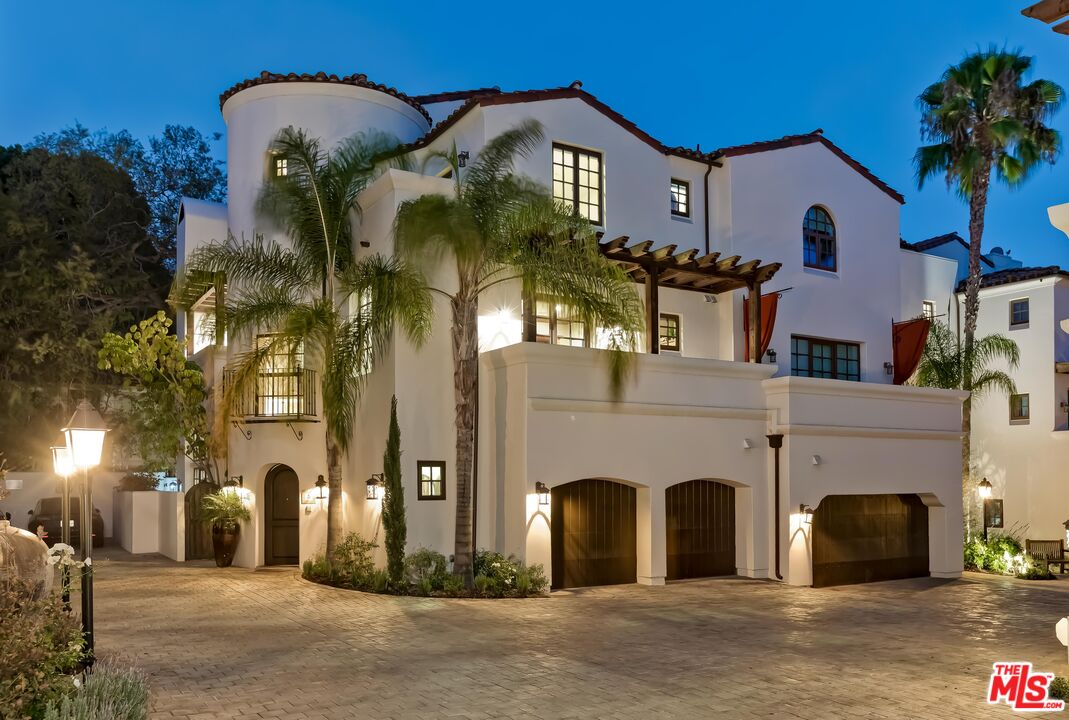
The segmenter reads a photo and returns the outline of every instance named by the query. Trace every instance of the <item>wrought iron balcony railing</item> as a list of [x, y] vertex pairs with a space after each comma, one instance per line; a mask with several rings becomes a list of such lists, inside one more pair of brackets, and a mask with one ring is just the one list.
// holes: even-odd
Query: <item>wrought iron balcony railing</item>
[[[303, 367], [294, 370], [262, 372], [258, 374], [254, 383], [244, 391], [238, 401], [237, 412], [247, 418], [291, 420], [317, 417], [315, 371]], [[232, 381], [233, 373], [232, 369], [227, 369], [224, 382], [229, 386]]]

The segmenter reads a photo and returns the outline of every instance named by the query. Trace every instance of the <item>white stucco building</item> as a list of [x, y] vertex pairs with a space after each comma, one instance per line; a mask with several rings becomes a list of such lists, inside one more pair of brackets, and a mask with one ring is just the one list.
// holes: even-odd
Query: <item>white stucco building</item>
[[[817, 585], [924, 574], [955, 578], [962, 568], [959, 476], [961, 393], [894, 385], [892, 322], [918, 316], [926, 299], [948, 298], [956, 275], [951, 261], [905, 248], [898, 237], [902, 197], [818, 131], [708, 152], [665, 146], [576, 84], [561, 88], [515, 92], [490, 89], [413, 97], [357, 77], [262, 75], [224, 92], [220, 103], [228, 128], [228, 203], [184, 202], [178, 236], [180, 266], [194, 249], [212, 241], [272, 232], [258, 220], [254, 205], [265, 173], [276, 171], [266, 150], [279, 128], [292, 125], [322, 139], [326, 147], [365, 129], [384, 130], [410, 146], [417, 168], [428, 151], [455, 148], [474, 159], [488, 139], [530, 117], [543, 123], [547, 140], [515, 169], [576, 206], [603, 234], [604, 252], [656, 291], [636, 376], [619, 402], [611, 401], [603, 357], [588, 329], [559, 316], [552, 302], [525, 305], [518, 289], [505, 288], [480, 306], [481, 371], [476, 506], [476, 544], [545, 564], [555, 587], [731, 574]], [[347, 528], [380, 539], [378, 500], [367, 498], [365, 481], [381, 468], [391, 394], [398, 397], [410, 547], [425, 546], [450, 554], [453, 544], [454, 409], [448, 307], [442, 302], [431, 340], [419, 351], [400, 338], [370, 376], [345, 472], [344, 516]], [[254, 519], [245, 529], [236, 563], [245, 566], [297, 562], [323, 549], [326, 505], [314, 499], [316, 478], [327, 473], [313, 367], [273, 367], [265, 371], [264, 391], [229, 430], [229, 477], [240, 476]], [[362, 194], [358, 253], [392, 253], [392, 225], [399, 202], [425, 194], [453, 192], [440, 167], [428, 165], [424, 173], [388, 170]], [[229, 357], [253, 340], [214, 338], [204, 332], [215, 299], [209, 295], [179, 322], [191, 355], [218, 383]], [[762, 362], [747, 362], [742, 299], [752, 292], [780, 297]], [[535, 492], [539, 482], [550, 488], [548, 499]], [[448, 268], [435, 280], [449, 285]], [[185, 467], [187, 489], [196, 481]]]

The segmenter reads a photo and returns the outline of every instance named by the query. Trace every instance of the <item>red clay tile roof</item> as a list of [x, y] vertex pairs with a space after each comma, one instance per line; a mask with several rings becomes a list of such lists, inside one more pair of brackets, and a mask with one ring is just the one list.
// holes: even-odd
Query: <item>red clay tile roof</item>
[[460, 99], [466, 95], [466, 101], [440, 122], [426, 136], [409, 145], [411, 150], [427, 146], [476, 106], [490, 106], [573, 98], [581, 100], [600, 112], [653, 148], [667, 155], [673, 155], [705, 163], [715, 162], [720, 156], [714, 152], [709, 153], [696, 149], [667, 146], [651, 136], [625, 117], [581, 88], [581, 83], [577, 81], [566, 87], [503, 92], [497, 89], [452, 92], [420, 97]]
[[810, 133], [786, 136], [776, 139], [722, 148], [717, 152], [726, 157], [733, 157], [816, 143], [821, 143], [859, 173], [870, 181], [888, 195], [901, 204], [905, 203], [904, 197], [888, 185], [867, 168], [829, 140], [823, 136], [823, 130], [818, 128]]
[[238, 83], [225, 91], [220, 96], [220, 110], [230, 97], [248, 88], [260, 85], [291, 82], [317, 82], [349, 85], [376, 90], [395, 97], [415, 108], [426, 118], [429, 124], [433, 122], [429, 114], [418, 101], [401, 92], [395, 88], [369, 81], [365, 74], [356, 74], [340, 77], [335, 74], [327, 74], [323, 72], [312, 74], [298, 74], [294, 73], [284, 74], [272, 73], [268, 71], [263, 71], [256, 78], [248, 79]]
[[[1059, 275], [1063, 277], [1069, 277], [1069, 273], [1056, 266], [1011, 268], [982, 275], [980, 288], [987, 288]], [[957, 285], [957, 292], [963, 292], [965, 287], [965, 279]]]
[[502, 92], [500, 87], [495, 86], [488, 88], [484, 88], [456, 91], [450, 91], [413, 96], [412, 99], [424, 105], [461, 100], [466, 100], [474, 96], [483, 95], [499, 94]]

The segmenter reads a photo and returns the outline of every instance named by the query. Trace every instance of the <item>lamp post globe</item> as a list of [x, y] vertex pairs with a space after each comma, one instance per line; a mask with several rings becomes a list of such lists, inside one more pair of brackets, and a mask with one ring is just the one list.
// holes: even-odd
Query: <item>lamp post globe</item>
[[978, 491], [980, 498], [987, 499], [991, 497], [993, 489], [992, 485], [985, 476], [978, 485]]
[[82, 567], [81, 610], [82, 629], [85, 642], [87, 662], [92, 664], [94, 647], [93, 628], [93, 586], [91, 569], [93, 513], [92, 490], [88, 474], [90, 469], [100, 464], [105, 435], [109, 431], [101, 416], [88, 400], [82, 399], [63, 431], [72, 466], [82, 472], [81, 525], [80, 539]]

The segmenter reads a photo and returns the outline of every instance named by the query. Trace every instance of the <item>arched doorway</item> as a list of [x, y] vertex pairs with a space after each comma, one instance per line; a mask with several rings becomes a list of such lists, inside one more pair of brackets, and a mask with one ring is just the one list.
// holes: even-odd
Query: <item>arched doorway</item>
[[824, 497], [814, 513], [812, 529], [813, 573], [812, 582], [814, 587], [871, 582], [929, 575], [928, 508], [916, 494], [881, 494], [877, 495], [836, 495]]
[[732, 575], [736, 574], [735, 515], [735, 487], [710, 480], [695, 480], [669, 486], [665, 491], [667, 580]]
[[299, 482], [296, 473], [287, 465], [278, 465], [269, 472], [265, 480], [264, 503], [265, 535], [265, 565], [291, 565], [299, 563]]
[[555, 589], [636, 582], [637, 563], [636, 540], [636, 490], [632, 487], [606, 479], [584, 479], [551, 488], [552, 585]]
[[210, 523], [205, 522], [200, 519], [201, 502], [205, 496], [217, 492], [220, 488], [217, 484], [202, 481], [193, 485], [185, 494], [184, 499], [185, 521], [185, 560], [210, 559], [214, 557]]

